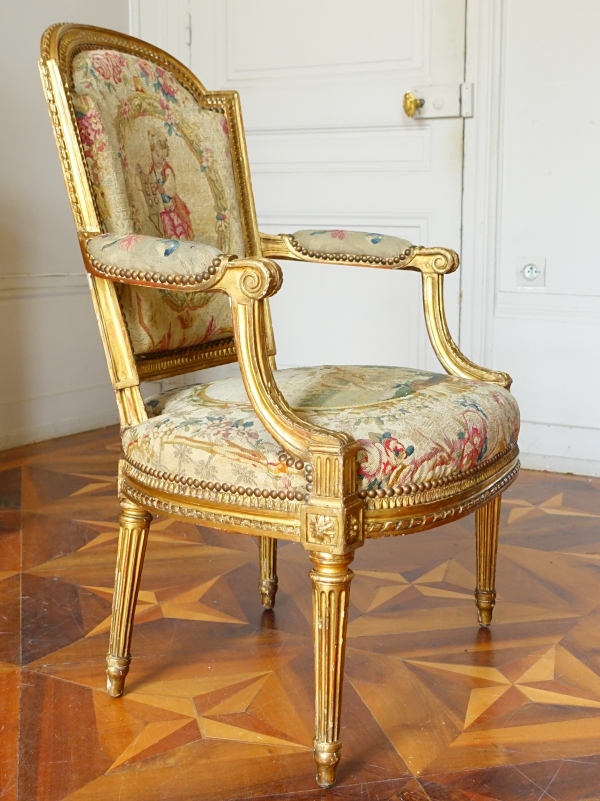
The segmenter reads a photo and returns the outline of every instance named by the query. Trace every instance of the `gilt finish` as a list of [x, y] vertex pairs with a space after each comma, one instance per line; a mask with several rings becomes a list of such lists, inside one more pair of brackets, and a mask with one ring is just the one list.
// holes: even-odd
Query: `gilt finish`
[[[267, 300], [281, 288], [282, 272], [274, 257], [381, 268], [418, 270], [422, 275], [425, 318], [432, 345], [443, 367], [452, 376], [510, 387], [509, 376], [473, 365], [459, 351], [449, 332], [444, 313], [443, 278], [458, 268], [458, 256], [448, 249], [411, 246], [391, 260], [357, 254], [330, 254], [298, 247], [294, 236], [261, 236], [257, 228], [238, 95], [234, 92], [208, 92], [185, 67], [160, 50], [128, 36], [90, 27], [55, 25], [43, 35], [40, 71], [83, 255], [123, 431], [148, 419], [139, 387], [140, 380], [163, 377], [237, 359], [249, 401], [261, 423], [289, 459], [300, 462], [311, 477], [311, 491], [283, 499], [268, 497], [257, 487], [236, 488], [235, 504], [228, 500], [232, 488], [196, 487], [187, 475], [154, 475], [141, 465], [121, 460], [118, 491], [123, 508], [109, 663], [109, 690], [116, 695], [121, 691], [129, 657], [129, 639], [150, 513], [202, 522], [217, 528], [261, 537], [261, 580], [271, 582], [262, 597], [273, 603], [276, 550], [264, 544], [266, 536], [301, 542], [313, 561], [316, 693], [315, 757], [321, 786], [333, 784], [339, 757], [341, 693], [350, 578], [349, 563], [366, 538], [418, 532], [461, 517], [487, 504], [491, 511], [477, 529], [488, 533], [479, 555], [478, 608], [492, 609], [487, 595], [493, 586], [492, 528], [497, 525], [497, 497], [518, 474], [517, 443], [492, 459], [484, 460], [451, 478], [407, 485], [398, 493], [361, 497], [358, 492], [357, 457], [361, 447], [349, 434], [306, 422], [288, 405], [273, 376], [275, 349]], [[102, 235], [103, 227], [75, 117], [73, 98], [72, 63], [79, 52], [104, 50], [133, 55], [168, 71], [203, 109], [211, 108], [223, 115], [227, 127], [245, 249], [242, 259], [228, 252], [216, 257], [210, 269], [183, 279], [139, 269], [112, 269], [90, 253], [89, 241]], [[118, 285], [172, 292], [222, 292], [230, 298], [234, 338], [180, 350], [141, 354], [134, 351], [117, 290]]]
[[259, 578], [258, 585], [262, 600], [262, 604], [265, 609], [273, 609], [278, 585], [277, 570], [277, 539], [266, 536], [261, 536], [258, 538], [259, 548]]
[[112, 622], [107, 660], [107, 692], [113, 697], [119, 697], [122, 693], [131, 658], [130, 651], [133, 624], [150, 524], [152, 516], [142, 508], [124, 500], [121, 505], [119, 546], [113, 600]]

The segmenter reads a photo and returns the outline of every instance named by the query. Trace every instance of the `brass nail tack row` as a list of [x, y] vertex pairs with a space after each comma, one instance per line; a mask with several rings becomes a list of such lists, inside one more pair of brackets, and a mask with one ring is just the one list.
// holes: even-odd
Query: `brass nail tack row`
[[125, 482], [121, 486], [122, 495], [145, 508], [153, 508], [166, 515], [185, 517], [201, 520], [208, 524], [229, 524], [240, 525], [247, 529], [254, 529], [258, 532], [272, 532], [283, 537], [294, 540], [300, 540], [300, 533], [299, 526], [268, 520], [258, 520], [248, 516], [244, 507], [238, 510], [233, 507], [223, 512], [214, 512], [202, 509], [195, 509], [188, 506], [161, 500], [138, 490]]
[[285, 463], [289, 468], [293, 467], [298, 470], [304, 470], [307, 482], [306, 487], [306, 492], [310, 494], [313, 490], [313, 466], [309, 463], [305, 463], [299, 459], [294, 459], [294, 457], [289, 455], [284, 451], [279, 454], [278, 458], [281, 463]]
[[94, 270], [103, 275], [123, 279], [137, 280], [157, 284], [193, 285], [207, 281], [215, 275], [220, 264], [220, 258], [215, 258], [209, 268], [201, 273], [190, 275], [176, 275], [157, 273], [159, 272], [139, 271], [111, 266], [98, 261], [95, 257], [90, 254], [88, 248], [88, 255]]
[[159, 480], [185, 485], [198, 489], [241, 495], [286, 500], [306, 501], [307, 497], [305, 492], [298, 490], [271, 490], [197, 479], [183, 476], [154, 468], [150, 468], [132, 459], [126, 460], [136, 469], [143, 473]]
[[374, 264], [384, 264], [391, 265], [398, 264], [410, 256], [415, 248], [408, 248], [396, 257], [386, 258], [373, 256], [339, 253], [328, 253], [324, 251], [313, 251], [301, 246], [299, 242], [292, 236], [289, 239], [291, 246], [303, 255], [313, 258], [347, 262], [352, 262]]
[[[227, 492], [234, 495], [258, 497], [285, 500], [308, 501], [313, 489], [313, 466], [293, 457], [282, 451], [278, 457], [279, 461], [298, 470], [304, 470], [307, 482], [304, 492], [300, 490], [270, 490], [239, 485], [195, 479], [146, 466], [132, 459], [127, 459], [128, 463], [144, 474], [161, 481], [166, 481], [212, 492]], [[429, 490], [462, 482], [474, 474], [490, 467], [508, 454], [513, 448], [509, 447], [488, 461], [470, 468], [457, 475], [444, 477], [424, 482], [398, 486], [393, 488], [374, 490], [360, 490], [357, 495], [362, 499], [389, 498], [403, 495], [414, 496]]]

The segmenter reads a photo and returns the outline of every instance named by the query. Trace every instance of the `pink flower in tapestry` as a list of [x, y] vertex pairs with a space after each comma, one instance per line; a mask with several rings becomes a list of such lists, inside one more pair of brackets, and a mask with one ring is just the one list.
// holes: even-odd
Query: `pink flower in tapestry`
[[105, 81], [117, 84], [122, 83], [122, 72], [126, 63], [124, 57], [117, 52], [109, 51], [95, 51], [91, 57], [92, 63], [96, 71]]
[[175, 80], [171, 74], [165, 70], [159, 67], [156, 67], [157, 80], [158, 86], [166, 97], [173, 99], [175, 99], [178, 91], [177, 84]]
[[[95, 142], [102, 139], [105, 135], [105, 130], [100, 113], [97, 109], [92, 109], [85, 115], [77, 115], [77, 122], [79, 129], [82, 142], [84, 147], [88, 148], [93, 146]], [[105, 144], [102, 140], [98, 145], [98, 150], [103, 151]]]

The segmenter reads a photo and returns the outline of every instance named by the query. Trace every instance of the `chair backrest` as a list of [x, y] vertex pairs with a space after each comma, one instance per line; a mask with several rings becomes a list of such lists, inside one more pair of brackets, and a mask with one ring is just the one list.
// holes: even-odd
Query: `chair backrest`
[[[75, 25], [56, 25], [43, 35], [41, 69], [78, 232], [137, 233], [167, 238], [197, 240], [236, 255], [261, 255], [238, 97], [235, 92], [208, 92], [186, 67], [161, 50], [129, 36], [102, 29]], [[140, 378], [152, 379], [236, 360], [228, 297], [220, 293], [181, 293], [116, 284], [116, 296]], [[52, 84], [52, 70], [59, 70], [61, 87]]]

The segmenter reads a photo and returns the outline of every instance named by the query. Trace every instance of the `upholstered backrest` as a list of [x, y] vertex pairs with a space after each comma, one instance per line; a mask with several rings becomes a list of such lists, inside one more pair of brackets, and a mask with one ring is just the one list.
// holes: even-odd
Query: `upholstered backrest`
[[[227, 119], [222, 106], [202, 107], [194, 96], [161, 64], [118, 49], [82, 49], [71, 61], [72, 101], [101, 225], [105, 231], [113, 233], [139, 233], [171, 239], [192, 239], [215, 246], [226, 253], [245, 254], [244, 236], [234, 174]], [[119, 297], [134, 351], [137, 355], [169, 351], [231, 337], [232, 325], [228, 299], [224, 294], [178, 293], [119, 285]]]

